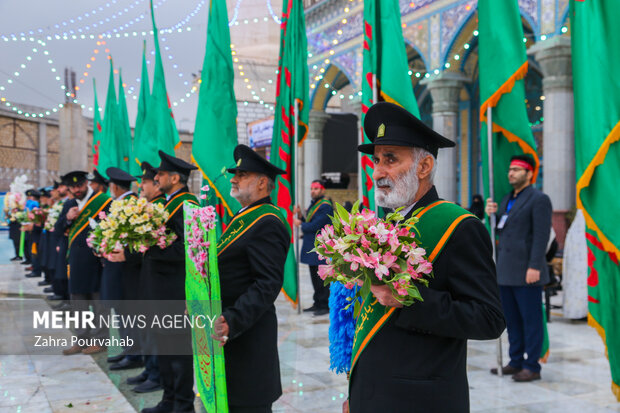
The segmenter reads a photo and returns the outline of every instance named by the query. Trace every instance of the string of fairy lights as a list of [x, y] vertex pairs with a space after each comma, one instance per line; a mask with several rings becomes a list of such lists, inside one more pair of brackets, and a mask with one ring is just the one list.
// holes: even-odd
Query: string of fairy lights
[[[126, 30], [150, 16], [146, 11], [98, 34], [91, 31], [116, 21], [149, 0], [137, 0], [107, 17], [102, 17], [103, 12], [117, 4], [119, 0], [111, 0], [103, 5], [77, 16], [53, 25], [18, 33], [0, 34], [0, 41], [9, 42], [25, 42], [34, 43], [32, 50], [18, 66], [12, 73], [0, 72], [7, 76], [0, 84], [0, 105], [4, 105], [19, 114], [28, 117], [43, 117], [51, 115], [63, 107], [62, 102], [38, 112], [30, 112], [18, 104], [10, 102], [3, 94], [13, 85], [20, 83], [19, 79], [26, 69], [33, 66], [33, 57], [43, 56], [65, 96], [73, 97], [74, 104], [80, 102], [66, 90], [48, 47], [48, 42], [64, 40], [95, 40], [96, 44], [81, 73], [76, 86], [77, 91], [84, 85], [98, 56], [105, 54], [110, 59], [111, 52], [106, 39], [138, 37], [148, 37], [153, 35], [153, 30], [137, 31]], [[267, 92], [267, 87], [257, 87], [257, 83], [273, 84], [275, 79], [259, 79], [252, 81], [246, 73], [249, 62], [242, 62], [238, 56], [233, 44], [231, 44], [234, 66], [237, 74], [251, 95], [251, 100], [242, 102], [246, 106], [251, 102], [257, 103], [273, 111], [275, 106], [260, 94]], [[159, 30], [162, 47], [162, 58], [172, 61], [175, 76], [182, 78], [186, 76], [179, 68], [167, 43], [167, 36], [179, 33], [191, 32], [194, 28], [188, 24], [200, 11], [207, 0], [200, 0], [192, 10], [176, 24]], [[325, 74], [337, 52], [336, 47], [342, 42], [338, 37], [331, 41], [331, 46], [314, 59], [322, 59], [310, 66], [311, 72], [310, 79], [316, 81], [309, 86], [312, 90], [320, 86]], [[238, 20], [239, 12], [243, 0], [236, 1], [229, 24], [231, 28], [240, 27], [250, 24], [263, 24], [270, 21], [280, 24], [280, 20], [274, 11], [270, 0], [266, 0], [266, 5], [271, 18], [268, 17]], [[461, 50], [449, 56], [443, 66], [427, 72], [408, 70], [408, 76], [429, 78], [434, 75], [438, 75], [460, 61], [470, 47], [470, 43], [464, 43]], [[198, 92], [198, 84], [188, 79], [183, 79], [183, 85], [188, 87], [180, 99], [170, 102], [175, 107], [184, 103]], [[344, 7], [341, 22], [343, 26], [348, 24], [348, 15], [364, 6], [362, 0], [349, 0], [349, 4]], [[326, 88], [332, 96], [337, 96], [342, 100], [347, 99], [345, 95], [328, 83], [323, 83], [322, 87]], [[135, 100], [139, 99], [135, 92], [141, 79], [136, 77], [136, 83], [128, 85], [124, 82], [127, 92]], [[361, 90], [348, 95], [349, 100], [361, 95]], [[162, 6], [168, 0], [160, 0], [154, 8]], [[94, 107], [81, 104], [82, 108], [87, 108], [92, 112]], [[342, 36], [344, 32], [341, 27], [337, 32], [337, 36]], [[478, 30], [473, 30], [472, 37], [478, 37]], [[560, 32], [567, 33], [567, 27], [562, 27]], [[154, 49], [147, 53], [151, 56], [155, 54]], [[309, 53], [307, 58], [312, 59], [314, 54]], [[542, 35], [539, 40], [545, 40], [547, 36]], [[100, 20], [88, 23], [92, 18]], [[71, 28], [70, 24], [81, 24]], [[413, 1], [409, 7], [415, 7]], [[152, 64], [150, 58], [146, 64]], [[403, 29], [408, 25], [403, 22]]]

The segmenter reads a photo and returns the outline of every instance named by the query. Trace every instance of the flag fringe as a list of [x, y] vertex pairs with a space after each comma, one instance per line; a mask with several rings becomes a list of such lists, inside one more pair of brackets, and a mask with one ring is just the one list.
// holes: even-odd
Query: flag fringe
[[176, 150], [180, 148], [182, 144], [181, 140], [180, 139], [178, 143], [177, 141], [177, 143], [174, 147], [175, 151]]
[[296, 308], [298, 304], [298, 300], [297, 299], [293, 300], [285, 291], [283, 287], [281, 290], [281, 291], [287, 301], [289, 301], [293, 307], [294, 308]]
[[510, 93], [516, 82], [517, 81], [522, 79], [526, 76], [528, 69], [528, 61], [526, 60], [494, 93], [481, 105], [480, 112], [480, 122], [486, 122], [486, 113], [488, 107], [495, 107], [498, 103], [503, 94]]
[[583, 213], [588, 227], [596, 232], [606, 252], [611, 253], [615, 253], [617, 257], [620, 257], [620, 249], [615, 245], [605, 236], [584, 206], [581, 197], [581, 190], [589, 186], [595, 170], [599, 166], [603, 164], [610, 147], [614, 143], [620, 141], [620, 120], [614, 127], [602, 144], [596, 154], [579, 179], [576, 186], [576, 198], [577, 208], [581, 209]]
[[213, 189], [215, 191], [216, 195], [221, 201], [223, 206], [224, 206], [228, 213], [231, 218], [234, 215], [231, 210], [228, 204], [217, 188], [214, 184], [204, 172], [194, 157], [191, 154], [191, 159], [194, 164], [198, 167], [203, 177], [208, 181], [209, 185], [209, 187]]
[[[594, 318], [591, 313], [588, 313], [588, 325], [592, 327], [597, 331], [601, 338], [605, 347], [605, 354], [608, 359], [608, 350], [606, 340], [606, 334], [604, 329]], [[612, 378], [611, 387], [612, 392], [616, 397], [620, 403], [620, 386], [613, 381]]]
[[517, 143], [524, 153], [531, 155], [533, 157], [536, 164], [536, 167], [533, 173], [532, 183], [535, 183], [538, 175], [540, 162], [537, 154], [533, 147], [532, 147], [520, 137], [497, 124], [493, 121], [492, 128], [492, 132], [499, 132], [503, 134], [509, 142]]

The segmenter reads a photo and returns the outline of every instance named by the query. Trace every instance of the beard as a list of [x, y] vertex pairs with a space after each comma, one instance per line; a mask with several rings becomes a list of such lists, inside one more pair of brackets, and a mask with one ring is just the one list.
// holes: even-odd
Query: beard
[[[381, 178], [376, 182], [375, 197], [375, 201], [378, 206], [394, 209], [412, 204], [419, 187], [419, 180], [417, 176], [417, 164], [413, 164], [409, 170], [400, 176], [394, 181], [389, 178]], [[385, 186], [389, 186], [388, 190], [380, 189], [378, 185]]]
[[258, 183], [256, 179], [248, 183], [246, 187], [242, 189], [234, 184], [231, 188], [230, 195], [237, 200], [240, 204], [245, 205], [249, 205], [253, 198], [253, 194], [256, 193]]

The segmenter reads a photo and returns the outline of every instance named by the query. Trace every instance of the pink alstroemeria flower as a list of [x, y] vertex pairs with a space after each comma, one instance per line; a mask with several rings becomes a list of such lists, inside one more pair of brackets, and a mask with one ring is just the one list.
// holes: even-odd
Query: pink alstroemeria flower
[[330, 277], [334, 275], [334, 267], [331, 265], [319, 265], [318, 272], [319, 277], [324, 281], [327, 276], [331, 276]]

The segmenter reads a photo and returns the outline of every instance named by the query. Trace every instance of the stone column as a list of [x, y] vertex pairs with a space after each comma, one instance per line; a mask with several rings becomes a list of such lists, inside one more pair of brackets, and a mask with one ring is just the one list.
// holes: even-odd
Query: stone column
[[312, 181], [320, 178], [322, 171], [322, 147], [323, 131], [326, 123], [329, 118], [329, 114], [321, 111], [311, 110], [309, 117], [309, 130], [304, 145], [304, 168], [303, 187], [300, 191], [300, 194], [303, 194], [300, 205], [302, 208], [306, 208], [310, 200], [310, 186]]
[[47, 151], [46, 128], [46, 124], [40, 121], [38, 131], [38, 153], [37, 158], [38, 162], [38, 185], [41, 187], [48, 185], [47, 178]]
[[86, 171], [88, 167], [88, 154], [87, 150], [89, 149], [88, 140], [87, 129], [80, 105], [69, 103], [65, 103], [59, 114], [60, 149], [59, 160], [59, 174], [63, 175], [73, 170], [81, 170]]
[[545, 97], [543, 108], [543, 162], [544, 166], [543, 191], [550, 197], [554, 211], [553, 216], [553, 225], [559, 242], [562, 246], [568, 226], [564, 214], [575, 205], [575, 189], [574, 116], [571, 53], [570, 37], [556, 36], [547, 40], [537, 43], [528, 50], [528, 54], [533, 55], [543, 71], [543, 93]]
[[[469, 79], [460, 73], [444, 72], [437, 76], [423, 80], [431, 94], [433, 102], [433, 129], [445, 137], [455, 142], [457, 141], [458, 119], [458, 113], [460, 90]], [[437, 170], [434, 181], [437, 190], [440, 197], [453, 202], [458, 201], [457, 196], [458, 192], [457, 181], [457, 164], [458, 154], [456, 148], [439, 149]]]

